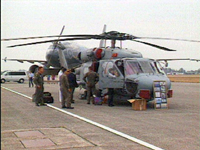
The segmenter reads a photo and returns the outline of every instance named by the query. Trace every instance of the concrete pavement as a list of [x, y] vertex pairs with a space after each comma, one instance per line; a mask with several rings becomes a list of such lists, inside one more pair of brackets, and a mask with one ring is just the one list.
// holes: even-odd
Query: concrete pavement
[[139, 149], [137, 150], [149, 149], [138, 144], [125, 139], [116, 135], [94, 126], [57, 111], [46, 106], [36, 107], [31, 101], [31, 100], [6, 90], [2, 88], [2, 107], [1, 112], [2, 116], [1, 137], [1, 144], [3, 150], [9, 150], [14, 149], [18, 150], [25, 149], [66, 149], [101, 150], [105, 149], [112, 150], [119, 149], [117, 150], [128, 149]]
[[[172, 87], [174, 91], [174, 97], [169, 100], [169, 110], [154, 110], [151, 103], [147, 104], [147, 111], [134, 111], [129, 103], [116, 103], [116, 106], [111, 108], [104, 104], [101, 106], [87, 105], [85, 100], [78, 100], [79, 92], [77, 89], [75, 96], [76, 101], [73, 105], [76, 109], [68, 111], [102, 124], [116, 130], [164, 149], [184, 149], [188, 150], [193, 149], [199, 149], [199, 84], [181, 83], [172, 83]], [[50, 141], [54, 141], [49, 136], [43, 133], [43, 129], [50, 129], [55, 128], [63, 131], [63, 128], [77, 135], [87, 141], [85, 146], [75, 147], [71, 146], [70, 149], [112, 149], [147, 149], [146, 147], [142, 146], [99, 128], [47, 107], [43, 107], [35, 108], [33, 103], [28, 99], [2, 89], [2, 135], [6, 132], [10, 132], [16, 137], [16, 132], [21, 131], [34, 131], [34, 133], [38, 131], [44, 135], [43, 139], [50, 139], [45, 142], [52, 144]], [[30, 88], [25, 84], [12, 84], [11, 83], [2, 85], [16, 91], [26, 94], [27, 96], [31, 96], [34, 91], [34, 88]], [[60, 102], [58, 102], [58, 85], [54, 84], [45, 84], [45, 91], [50, 91], [55, 99], [53, 106], [60, 108]], [[17, 137], [19, 141], [23, 141], [22, 137]], [[7, 142], [2, 140], [2, 145]], [[88, 142], [93, 145], [88, 146]], [[16, 104], [16, 100], [20, 104]], [[35, 113], [30, 113], [28, 110]], [[53, 145], [49, 146], [53, 148]], [[43, 149], [44, 147], [40, 148], [38, 149]]]

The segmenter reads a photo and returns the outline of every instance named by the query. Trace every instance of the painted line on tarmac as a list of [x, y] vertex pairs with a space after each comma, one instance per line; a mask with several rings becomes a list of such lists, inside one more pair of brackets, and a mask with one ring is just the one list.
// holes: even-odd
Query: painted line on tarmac
[[[157, 147], [153, 145], [138, 139], [126, 134], [111, 128], [101, 124], [88, 119], [72, 113], [67, 111], [54, 106], [49, 104], [45, 104], [49, 107], [64, 113], [76, 118], [80, 119], [81, 120], [96, 126], [110, 132], [122, 137], [123, 137], [129, 140], [144, 146], [151, 149], [156, 150], [164, 150], [161, 148]], [[32, 99], [32, 97], [30, 97], [21, 93], [15, 91], [5, 87], [1, 86], [1, 88], [3, 88], [7, 90], [22, 96], [28, 98], [28, 99]]]
[[32, 97], [30, 97], [21, 93], [15, 91], [5, 87], [1, 86], [1, 88], [5, 89], [12, 92], [27, 98], [32, 99]]

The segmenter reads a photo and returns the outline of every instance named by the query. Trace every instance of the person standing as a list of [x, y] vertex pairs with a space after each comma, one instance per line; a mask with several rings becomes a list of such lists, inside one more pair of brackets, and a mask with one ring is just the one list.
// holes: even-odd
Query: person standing
[[52, 75], [52, 80], [55, 80], [55, 75]]
[[71, 103], [74, 103], [75, 102], [73, 98], [73, 95], [76, 87], [78, 87], [78, 85], [76, 79], [76, 75], [74, 74], [75, 70], [72, 68], [68, 76], [69, 84], [72, 90], [71, 95], [70, 99], [71, 97]]
[[114, 89], [113, 88], [109, 88], [108, 91], [108, 105], [109, 107], [113, 107], [114, 106], [113, 101], [114, 93]]
[[42, 105], [44, 105], [43, 96], [44, 88], [43, 84], [44, 84], [43, 76], [42, 74], [44, 73], [44, 69], [43, 67], [39, 67], [38, 70], [39, 71], [35, 74], [34, 81], [33, 79], [36, 88], [35, 93], [35, 102], [36, 106], [39, 106], [39, 104]]
[[86, 83], [87, 87], [87, 104], [90, 104], [90, 99], [91, 95], [95, 95], [95, 85], [98, 81], [98, 79], [99, 77], [97, 73], [92, 70], [92, 67], [89, 67], [89, 72], [86, 73], [83, 79]]
[[108, 105], [109, 107], [113, 107], [114, 106], [113, 102], [114, 92], [114, 88], [108, 88], [107, 90], [109, 91], [103, 95], [105, 96], [108, 95]]
[[[63, 68], [59, 71], [58, 75], [59, 81], [58, 83], [60, 87], [60, 78], [62, 75], [66, 70], [66, 69], [62, 67]], [[59, 89], [59, 101], [62, 102], [62, 96], [60, 88]]]
[[34, 86], [33, 81], [34, 74], [31, 72], [29, 72], [29, 87], [33, 86], [32, 87]]
[[[62, 96], [62, 108], [73, 109], [75, 108], [73, 107], [71, 107], [71, 97], [70, 99], [71, 95], [71, 90], [68, 79], [68, 76], [70, 72], [70, 70], [66, 70], [63, 74], [62, 76], [61, 74], [60, 81], [60, 88]], [[66, 105], [67, 102], [67, 107]]]
[[50, 81], [50, 79], [51, 75], [47, 75], [47, 80]]

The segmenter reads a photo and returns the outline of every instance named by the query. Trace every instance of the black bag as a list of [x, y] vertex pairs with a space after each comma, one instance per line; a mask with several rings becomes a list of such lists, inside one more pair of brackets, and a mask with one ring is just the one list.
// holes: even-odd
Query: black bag
[[[53, 97], [52, 97], [50, 92], [43, 92], [43, 97], [44, 103], [54, 103], [54, 101]], [[33, 94], [32, 97], [32, 102], [35, 102], [35, 94]]]
[[50, 92], [43, 92], [43, 97], [44, 103], [53, 103], [54, 101], [53, 97], [52, 97]]
[[43, 92], [43, 96], [51, 96], [51, 93], [49, 92]]
[[54, 100], [52, 96], [43, 96], [43, 99], [44, 103], [54, 103]]

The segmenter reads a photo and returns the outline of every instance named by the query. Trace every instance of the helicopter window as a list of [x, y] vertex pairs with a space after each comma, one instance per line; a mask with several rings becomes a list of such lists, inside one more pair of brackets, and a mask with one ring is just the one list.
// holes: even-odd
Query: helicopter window
[[124, 68], [123, 61], [121, 60], [119, 60], [115, 62], [115, 64], [121, 73], [124, 75]]
[[127, 61], [125, 65], [126, 70], [126, 74], [129, 75], [141, 73], [143, 72], [139, 63], [135, 61]]
[[140, 61], [139, 63], [140, 63], [144, 74], [145, 73], [155, 73], [155, 72], [152, 67], [152, 65], [149, 65], [151, 64], [147, 61]]
[[121, 76], [120, 75], [120, 74], [113, 62], [106, 62], [102, 64], [103, 72], [103, 76], [106, 77], [112, 77], [113, 78]]
[[156, 68], [157, 68], [159, 73], [164, 74], [165, 74], [164, 70], [161, 68], [163, 68], [159, 62], [155, 62], [156, 66]]
[[155, 61], [152, 61], [150, 64], [152, 68], [154, 71], [154, 72], [159, 73], [160, 73], [160, 72]]
[[110, 68], [108, 71], [108, 77], [114, 77], [112, 78], [119, 77], [119, 74], [115, 67], [114, 68]]

